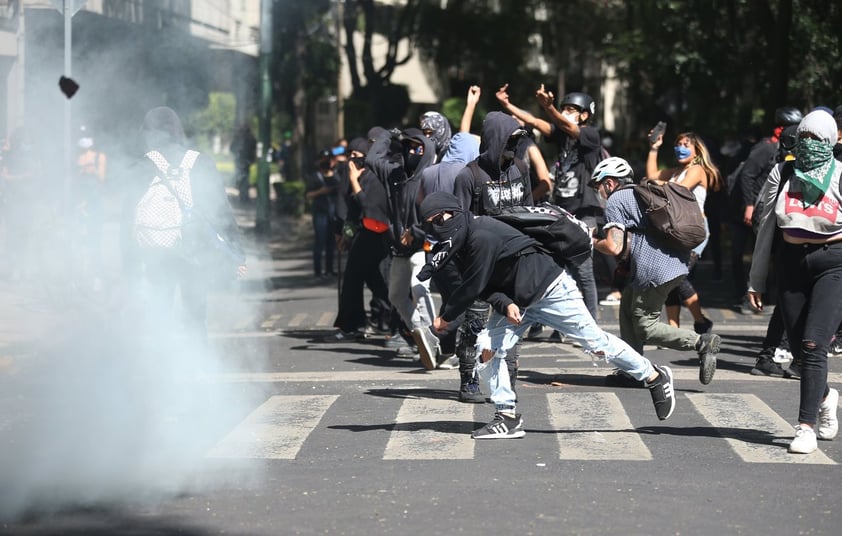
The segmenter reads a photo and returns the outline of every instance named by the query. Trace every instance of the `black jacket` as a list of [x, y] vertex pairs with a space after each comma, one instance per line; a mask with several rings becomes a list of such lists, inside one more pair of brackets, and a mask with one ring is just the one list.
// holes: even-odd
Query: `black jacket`
[[775, 164], [778, 152], [779, 144], [770, 138], [765, 138], [754, 145], [742, 166], [729, 197], [729, 205], [731, 216], [731, 221], [738, 223], [742, 222], [744, 211], [747, 206], [753, 206], [762, 187]]
[[418, 250], [423, 245], [416, 240], [411, 246], [404, 246], [399, 242], [404, 230], [410, 230], [419, 223], [418, 206], [422, 171], [435, 161], [435, 147], [434, 142], [417, 129], [408, 129], [402, 134], [406, 138], [411, 138], [424, 145], [424, 154], [411, 176], [407, 176], [403, 155], [400, 150], [402, 144], [388, 131], [382, 132], [375, 140], [366, 157], [366, 166], [374, 173], [385, 193], [389, 227], [387, 236], [394, 255], [407, 256]]
[[507, 306], [513, 303], [524, 309], [542, 297], [550, 283], [563, 271], [549, 255], [538, 249], [539, 243], [507, 224], [488, 216], [475, 216], [469, 218], [467, 238], [454, 257], [462, 276], [462, 283], [453, 293], [445, 305], [442, 317], [445, 321], [453, 321], [477, 299], [487, 300], [497, 312], [505, 315]]

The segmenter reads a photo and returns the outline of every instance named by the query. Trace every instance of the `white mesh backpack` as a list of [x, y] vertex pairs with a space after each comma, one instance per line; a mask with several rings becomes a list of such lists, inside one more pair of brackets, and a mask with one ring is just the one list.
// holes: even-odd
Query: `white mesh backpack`
[[185, 212], [189, 212], [193, 205], [190, 172], [199, 154], [197, 151], [187, 150], [179, 166], [174, 169], [159, 151], [151, 151], [144, 155], [153, 162], [159, 171], [136, 206], [134, 220], [134, 231], [137, 244], [142, 248], [155, 249], [174, 249], [182, 246], [183, 232], [183, 225], [189, 217]]

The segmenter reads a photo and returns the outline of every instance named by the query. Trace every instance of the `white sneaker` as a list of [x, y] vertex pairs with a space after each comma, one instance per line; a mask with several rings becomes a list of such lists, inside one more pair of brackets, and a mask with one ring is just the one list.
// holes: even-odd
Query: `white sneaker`
[[795, 427], [795, 437], [790, 444], [788, 450], [790, 453], [809, 454], [817, 450], [817, 439], [814, 429], [805, 425], [800, 424]]
[[418, 349], [420, 357], [420, 361], [426, 370], [435, 370], [437, 362], [437, 357], [439, 353], [439, 339], [434, 335], [429, 327], [420, 327], [412, 330], [412, 335]]
[[779, 347], [777, 347], [771, 360], [776, 363], [781, 364], [789, 363], [793, 361], [793, 356], [790, 351]]
[[817, 434], [818, 439], [827, 440], [831, 440], [836, 437], [838, 430], [837, 410], [839, 399], [839, 392], [835, 389], [831, 388], [826, 398], [819, 406]]

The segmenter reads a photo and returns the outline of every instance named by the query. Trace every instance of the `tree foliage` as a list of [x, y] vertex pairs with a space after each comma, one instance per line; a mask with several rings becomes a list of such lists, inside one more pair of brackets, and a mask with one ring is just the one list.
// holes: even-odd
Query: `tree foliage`
[[[513, 102], [538, 114], [533, 92], [542, 83], [558, 97], [568, 91], [586, 91], [597, 102], [597, 124], [610, 104], [617, 138], [641, 139], [655, 121], [667, 120], [670, 135], [690, 128], [713, 140], [728, 132], [741, 131], [757, 120], [767, 129], [775, 107], [792, 104], [806, 111], [816, 105], [840, 105], [836, 90], [842, 82], [842, 31], [842, 3], [801, 0], [502, 0], [415, 0], [386, 4], [370, 0], [344, 0], [342, 24], [353, 92], [345, 107], [348, 130], [360, 131], [374, 124], [393, 125], [404, 119], [409, 105], [407, 90], [391, 82], [395, 70], [416, 54], [441, 82], [440, 105], [448, 101], [448, 114], [455, 117], [469, 85], [478, 84], [483, 88], [483, 109], [498, 109], [493, 93], [506, 82]], [[279, 2], [283, 29], [278, 48], [285, 55], [276, 77], [283, 109], [294, 116], [290, 87], [299, 69], [305, 69], [308, 98], [334, 91], [333, 81], [339, 58], [329, 50], [334, 44], [320, 31], [307, 30], [321, 25], [334, 2], [314, 0], [305, 3]], [[615, 75], [620, 97], [612, 101], [605, 98], [607, 73]], [[378, 59], [373, 51], [376, 39], [386, 40], [386, 56]]]

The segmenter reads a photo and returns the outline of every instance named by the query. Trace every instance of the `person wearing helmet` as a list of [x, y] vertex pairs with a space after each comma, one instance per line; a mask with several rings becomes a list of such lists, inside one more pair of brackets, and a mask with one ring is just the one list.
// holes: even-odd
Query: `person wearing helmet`
[[[606, 202], [605, 211], [606, 223], [600, 235], [594, 237], [594, 248], [606, 254], [616, 256], [629, 275], [623, 286], [619, 313], [620, 337], [641, 354], [646, 343], [672, 349], [697, 352], [700, 360], [699, 379], [704, 385], [711, 382], [716, 367], [716, 358], [720, 343], [720, 336], [710, 333], [699, 334], [694, 331], [674, 326], [660, 321], [661, 312], [668, 294], [688, 276], [688, 253], [664, 249], [650, 233], [632, 232], [633, 229], [646, 229], [646, 221], [637, 200], [633, 188], [622, 188], [633, 180], [632, 170], [627, 161], [617, 157], [610, 157], [599, 164], [594, 171], [589, 186]], [[609, 381], [625, 383], [626, 377], [620, 373], [611, 376]]]
[[753, 146], [747, 158], [733, 174], [728, 177], [728, 199], [729, 227], [731, 238], [730, 263], [734, 289], [735, 308], [746, 314], [754, 312], [743, 300], [747, 287], [747, 273], [744, 261], [744, 255], [753, 235], [752, 226], [752, 218], [755, 204], [760, 190], [777, 161], [781, 136], [785, 128], [792, 125], [798, 125], [802, 118], [802, 111], [789, 105], [775, 109], [774, 118], [774, 126], [771, 136], [762, 139]]
[[[495, 95], [505, 110], [528, 125], [537, 129], [548, 141], [557, 145], [559, 154], [554, 169], [554, 185], [550, 201], [568, 211], [594, 229], [602, 220], [602, 206], [594, 191], [586, 186], [594, 169], [602, 157], [601, 138], [598, 129], [587, 125], [595, 112], [595, 105], [591, 96], [580, 92], [568, 93], [562, 98], [557, 110], [554, 104], [555, 97], [552, 92], [546, 90], [543, 83], [536, 92], [536, 100], [551, 120], [539, 118], [510, 102], [507, 83]], [[597, 289], [592, 260], [582, 264], [572, 275], [579, 285], [589, 310], [596, 319], [598, 307]]]

